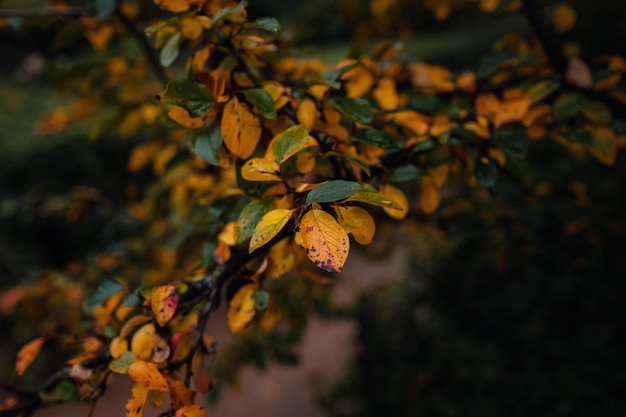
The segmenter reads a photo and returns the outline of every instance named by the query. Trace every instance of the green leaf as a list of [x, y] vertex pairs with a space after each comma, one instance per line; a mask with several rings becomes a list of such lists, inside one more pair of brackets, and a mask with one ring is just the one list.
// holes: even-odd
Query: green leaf
[[415, 165], [405, 165], [395, 169], [389, 178], [389, 181], [397, 183], [400, 182], [414, 181], [419, 179], [423, 177], [426, 173]]
[[415, 93], [416, 94], [411, 94], [409, 104], [410, 108], [423, 113], [434, 114], [439, 112], [443, 110], [445, 106], [445, 102], [440, 98], [438, 96], [421, 94]]
[[214, 25], [220, 20], [228, 16], [229, 15], [236, 13], [244, 9], [247, 5], [247, 1], [242, 1], [236, 6], [232, 7], [224, 8], [216, 12], [212, 17], [212, 24]]
[[119, 281], [112, 279], [105, 279], [100, 285], [94, 294], [87, 298], [84, 304], [84, 310], [87, 315], [91, 315], [94, 308], [104, 303], [108, 298], [117, 293], [126, 290], [126, 287]]
[[335, 180], [319, 185], [308, 193], [305, 203], [307, 206], [313, 203], [321, 203], [332, 202], [342, 200], [350, 196], [363, 189], [362, 185], [356, 182], [341, 180]]
[[135, 307], [139, 306], [143, 303], [144, 299], [141, 295], [141, 291], [142, 292], [144, 288], [144, 284], [140, 282], [140, 285], [130, 294], [126, 297], [122, 303], [122, 305], [129, 307]]
[[373, 110], [370, 104], [366, 100], [359, 98], [337, 97], [328, 100], [328, 104], [335, 108], [348, 118], [358, 123], [367, 124], [371, 124], [373, 121]]
[[413, 152], [415, 153], [429, 151], [438, 145], [439, 145], [439, 141], [438, 141], [434, 139], [428, 139], [413, 146], [412, 151]]
[[255, 304], [254, 306], [255, 310], [259, 311], [263, 311], [268, 308], [270, 297], [268, 292], [263, 290], [257, 290], [254, 295]]
[[254, 105], [259, 111], [264, 118], [272, 120], [276, 118], [276, 112], [273, 99], [265, 90], [258, 88], [246, 90], [245, 89], [244, 93], [246, 100]]
[[562, 120], [578, 115], [584, 109], [588, 102], [588, 101], [581, 93], [562, 93], [556, 100], [554, 104], [554, 110], [555, 118]]
[[287, 129], [276, 138], [272, 146], [272, 151], [277, 162], [281, 164], [290, 157], [302, 149], [306, 144], [308, 140], [308, 133], [305, 125], [296, 125]]
[[280, 36], [281, 32], [281, 28], [280, 24], [277, 19], [273, 18], [264, 18], [259, 18], [245, 26], [252, 28], [259, 29], [270, 33], [275, 36]]
[[381, 195], [375, 189], [373, 190], [368, 187], [362, 187], [365, 189], [357, 192], [346, 199], [346, 201], [355, 201], [381, 207], [387, 207], [391, 208], [402, 209], [398, 204], [388, 198]]
[[398, 148], [397, 144], [390, 135], [383, 131], [375, 129], [366, 129], [359, 132], [359, 133], [356, 137], [352, 137], [352, 140], [361, 143], [380, 148], [386, 150], [393, 150]]
[[108, 19], [113, 13], [115, 9], [116, 5], [116, 0], [94, 0], [94, 8], [97, 19], [101, 21]]
[[492, 138], [493, 142], [511, 158], [523, 158], [526, 154], [528, 147], [528, 139], [524, 132], [519, 130], [502, 131], [502, 130], [495, 133]]
[[200, 117], [207, 111], [214, 106], [216, 102], [214, 97], [210, 90], [204, 85], [186, 78], [171, 81], [167, 83], [166, 90], [156, 97], [163, 103], [175, 105], [182, 107], [187, 110], [191, 117]]
[[553, 80], [544, 80], [537, 83], [532, 86], [526, 91], [526, 95], [531, 99], [532, 104], [535, 104], [541, 101], [547, 97], [559, 88], [560, 84]]
[[208, 241], [204, 246], [202, 250], [202, 258], [203, 266], [208, 269], [212, 269], [215, 265], [215, 260], [213, 254], [217, 246], [214, 241]]
[[219, 164], [218, 152], [223, 140], [222, 134], [218, 124], [213, 124], [209, 129], [199, 136], [197, 138], [194, 144], [194, 151], [199, 157], [215, 166]]
[[175, 60], [179, 54], [179, 48], [181, 36], [181, 32], [176, 32], [166, 41], [160, 53], [160, 61], [161, 65], [165, 67], [169, 67]]
[[593, 137], [592, 133], [588, 130], [582, 127], [575, 127], [577, 128], [572, 128], [563, 134], [564, 137], [571, 142], [575, 143], [579, 143], [587, 145], [593, 145]]
[[477, 69], [476, 75], [478, 79], [485, 77], [489, 73], [504, 63], [516, 57], [516, 56], [511, 50], [505, 50], [492, 55], [486, 56], [481, 59]]
[[352, 163], [360, 168], [369, 176], [371, 176], [371, 170], [369, 165], [365, 162], [353, 156], [346, 154], [341, 153], [334, 151], [328, 151], [324, 156], [324, 158], [331, 156], [335, 156], [346, 160]]
[[76, 388], [76, 385], [67, 379], [62, 379], [51, 390], [45, 391], [40, 391], [38, 394], [39, 398], [44, 402], [49, 404], [54, 403], [61, 403], [76, 402], [82, 400]]
[[488, 163], [484, 163], [480, 161], [476, 164], [475, 173], [476, 178], [479, 184], [484, 187], [490, 188], [494, 186], [497, 182], [499, 175], [499, 169], [497, 164], [493, 159], [489, 159]]
[[609, 106], [603, 102], [598, 101], [594, 101], [587, 104], [582, 110], [583, 114], [586, 118], [592, 122], [602, 124], [607, 124], [611, 123], [613, 115], [611, 110]]
[[110, 362], [109, 367], [112, 371], [120, 373], [125, 373], [130, 366], [137, 361], [137, 357], [130, 351], [124, 351], [120, 356], [120, 357]]
[[244, 207], [239, 216], [236, 223], [235, 232], [236, 240], [237, 244], [241, 244], [251, 237], [254, 230], [263, 216], [270, 210], [270, 200], [257, 199], [253, 200]]

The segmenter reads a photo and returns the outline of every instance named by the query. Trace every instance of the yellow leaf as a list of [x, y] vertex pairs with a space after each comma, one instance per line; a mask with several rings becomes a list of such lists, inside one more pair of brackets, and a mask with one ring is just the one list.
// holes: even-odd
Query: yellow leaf
[[162, 9], [177, 13], [184, 12], [190, 9], [190, 2], [187, 0], [154, 0], [155, 4]]
[[174, 415], [174, 417], [206, 417], [207, 413], [206, 408], [196, 404], [188, 405], [178, 409]]
[[167, 164], [175, 157], [178, 152], [177, 145], [171, 144], [161, 150], [157, 153], [153, 162], [153, 170], [156, 175], [162, 175], [165, 171]]
[[421, 186], [421, 192], [419, 198], [419, 206], [422, 211], [426, 214], [430, 214], [434, 212], [437, 208], [440, 202], [440, 192], [438, 187], [433, 178], [429, 176], [422, 177]]
[[289, 238], [285, 238], [273, 245], [267, 257], [268, 264], [264, 274], [268, 277], [276, 279], [292, 269], [295, 264], [295, 257], [292, 246], [290, 243]]
[[353, 68], [345, 72], [340, 78], [344, 81], [344, 85], [346, 92], [346, 96], [350, 98], [358, 98], [368, 93], [371, 89], [375, 82], [375, 79], [371, 72], [362, 65], [358, 65]]
[[476, 78], [475, 73], [467, 71], [458, 75], [456, 82], [456, 87], [460, 90], [464, 92], [471, 93], [475, 93], [476, 89]]
[[150, 390], [159, 391], [170, 391], [165, 377], [163, 376], [154, 363], [149, 362], [142, 360], [138, 360], [129, 366], [127, 373], [135, 382], [144, 386]]
[[450, 165], [447, 163], [442, 164], [436, 167], [431, 167], [427, 169], [428, 173], [433, 179], [438, 187], [441, 187], [446, 181], [448, 177]]
[[165, 392], [159, 391], [150, 391], [149, 394], [149, 401], [152, 406], [156, 409], [160, 408], [165, 404], [166, 398]]
[[302, 240], [302, 244], [310, 260], [320, 268], [328, 272], [340, 273], [348, 257], [350, 246], [348, 235], [344, 229], [330, 214], [318, 209], [312, 209], [303, 216], [300, 222], [299, 228]]
[[45, 342], [45, 338], [41, 337], [33, 340], [27, 343], [18, 351], [15, 365], [15, 369], [18, 376], [22, 376], [25, 371], [38, 355], [42, 347]]
[[125, 417], [141, 417], [143, 414], [149, 390], [146, 386], [136, 383], [133, 387], [131, 392], [131, 396], [126, 403], [125, 408]]
[[179, 298], [174, 285], [169, 284], [152, 288], [151, 308], [159, 326], [163, 327], [168, 323], [176, 312]]
[[254, 317], [255, 313], [254, 307], [255, 303], [254, 295], [257, 287], [256, 284], [246, 284], [238, 290], [234, 297], [230, 300], [227, 316], [228, 325], [232, 333], [237, 333], [244, 329], [251, 321]]
[[111, 356], [115, 359], [119, 358], [124, 352], [128, 351], [128, 341], [124, 338], [118, 336], [111, 340], [109, 347], [109, 352]]
[[392, 185], [388, 184], [380, 185], [380, 195], [385, 197], [394, 202], [399, 208], [391, 207], [383, 207], [383, 210], [391, 217], [395, 219], [402, 219], [406, 217], [408, 213], [409, 204], [407, 199], [403, 192], [399, 189]]
[[224, 143], [230, 152], [239, 158], [246, 159], [252, 155], [259, 141], [261, 134], [261, 126], [258, 118], [253, 115], [245, 104], [241, 104], [236, 97], [232, 97], [225, 106], [221, 122], [221, 127]]
[[574, 25], [576, 21], [576, 13], [572, 7], [567, 3], [562, 2], [556, 5], [553, 11], [553, 19], [556, 33], [563, 33], [571, 29]]
[[195, 392], [189, 388], [181, 381], [170, 381], [169, 386], [171, 405], [172, 409], [178, 409], [183, 407], [189, 405], [193, 404], [195, 400]]
[[263, 216], [253, 231], [250, 243], [249, 250], [250, 253], [269, 242], [272, 238], [278, 234], [292, 217], [294, 210], [291, 210], [282, 208], [278, 208], [269, 212]]
[[173, 106], [168, 112], [168, 117], [176, 122], [181, 125], [190, 129], [196, 129], [204, 125], [205, 119], [206, 121], [206, 116], [202, 116], [195, 118], [190, 117], [188, 112], [184, 108], [177, 106]]
[[502, 167], [504, 167], [506, 163], [506, 155], [501, 149], [497, 148], [489, 148], [487, 152], [489, 156], [493, 159]]
[[383, 110], [387, 110], [396, 109], [398, 106], [398, 101], [399, 101], [396, 89], [395, 81], [390, 77], [380, 78], [376, 87], [373, 91], [373, 94], [376, 101]]
[[314, 101], [306, 98], [299, 103], [297, 110], [297, 118], [300, 123], [305, 125], [308, 132], [311, 132], [313, 129], [317, 115], [317, 111], [316, 106]]
[[281, 181], [281, 177], [278, 175], [280, 172], [280, 165], [275, 160], [263, 158], [252, 158], [243, 165], [241, 169], [241, 174], [243, 178], [249, 181]]
[[501, 101], [492, 93], [484, 93], [477, 96], [475, 102], [475, 106], [476, 112], [478, 116], [484, 116], [490, 119], [496, 115], [501, 105]]
[[132, 173], [137, 172], [144, 168], [159, 150], [160, 148], [159, 144], [153, 142], [144, 144], [140, 144], [134, 147], [131, 153], [127, 163], [127, 170]]
[[513, 100], [503, 102], [499, 107], [494, 118], [494, 125], [496, 129], [504, 124], [514, 122], [521, 122], [528, 112], [531, 104], [531, 98], [524, 96], [523, 97]]
[[368, 211], [358, 206], [335, 206], [335, 212], [337, 213], [339, 222], [347, 232], [352, 234], [356, 242], [363, 245], [371, 244], [376, 228], [375, 221]]
[[198, 16], [187, 16], [180, 21], [181, 26], [181, 32], [183, 36], [191, 40], [197, 40], [202, 36], [203, 28], [200, 21], [196, 17]]
[[140, 359], [148, 360], [152, 356], [152, 352], [157, 340], [156, 330], [154, 324], [148, 323], [138, 329], [133, 336], [131, 343], [131, 351]]

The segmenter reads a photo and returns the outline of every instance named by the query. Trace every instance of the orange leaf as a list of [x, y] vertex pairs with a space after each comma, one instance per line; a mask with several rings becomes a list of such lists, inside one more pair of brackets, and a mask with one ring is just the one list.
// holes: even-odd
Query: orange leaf
[[308, 132], [312, 131], [316, 120], [317, 112], [315, 102], [309, 99], [304, 99], [299, 103], [297, 110], [297, 118], [300, 123], [305, 125]]
[[174, 417], [206, 417], [207, 413], [206, 408], [196, 404], [188, 405], [178, 409], [174, 415]]
[[195, 400], [195, 392], [188, 387], [181, 381], [173, 381], [169, 383], [169, 387], [171, 403], [171, 407], [174, 409], [182, 408], [182, 407], [193, 404]]
[[18, 376], [22, 376], [27, 368], [34, 360], [38, 355], [46, 339], [42, 337], [33, 340], [27, 343], [18, 351], [15, 365], [15, 369]]
[[340, 223], [347, 232], [352, 234], [356, 242], [363, 245], [371, 244], [376, 228], [375, 221], [368, 211], [358, 206], [336, 206], [335, 209]]
[[136, 383], [133, 387], [131, 392], [131, 396], [126, 403], [125, 408], [125, 417], [141, 417], [143, 414], [149, 390], [146, 386]]
[[177, 13], [184, 12], [190, 9], [190, 5], [188, 0], [154, 0], [155, 4], [162, 9]]
[[221, 127], [224, 143], [231, 153], [240, 158], [245, 159], [249, 158], [254, 151], [259, 141], [261, 134], [261, 126], [258, 118], [253, 115], [245, 104], [241, 104], [236, 97], [232, 97], [225, 106], [221, 122]]
[[262, 158], [252, 158], [243, 165], [241, 169], [241, 174], [243, 178], [249, 181], [281, 181], [281, 177], [277, 174], [280, 173], [280, 165], [275, 160]]
[[320, 209], [312, 209], [305, 214], [302, 218], [299, 227], [302, 240], [302, 244], [310, 260], [320, 268], [328, 272], [340, 273], [347, 259], [350, 247], [350, 243], [346, 232], [342, 226], [329, 214]]
[[500, 0], [480, 0], [480, 8], [485, 12], [494, 12], [498, 7]]
[[555, 28], [555, 33], [563, 33], [571, 29], [574, 25], [576, 21], [576, 13], [572, 7], [568, 4], [563, 2], [556, 5], [553, 12], [553, 17]]
[[425, 176], [421, 182], [421, 192], [419, 198], [419, 205], [422, 211], [426, 214], [430, 214], [434, 212], [437, 208], [440, 202], [440, 192], [438, 187], [433, 178], [429, 176]]
[[149, 362], [142, 360], [138, 360], [131, 364], [127, 371], [128, 375], [137, 383], [146, 386], [149, 390], [160, 391], [170, 391], [165, 377], [163, 376], [154, 363]]
[[168, 117], [183, 126], [192, 129], [196, 129], [203, 126], [207, 116], [203, 116], [195, 118], [190, 117], [188, 112], [184, 108], [177, 106], [173, 106], [168, 112]]
[[406, 217], [408, 213], [409, 204], [407, 199], [403, 192], [399, 189], [394, 186], [388, 184], [380, 185], [380, 195], [385, 197], [394, 202], [400, 208], [390, 207], [383, 207], [383, 210], [391, 217], [395, 219], [402, 219]]
[[261, 219], [253, 231], [249, 247], [249, 252], [251, 253], [258, 248], [268, 243], [272, 238], [278, 234], [292, 217], [294, 210], [291, 210], [282, 208], [278, 208], [266, 213]]
[[528, 112], [531, 104], [531, 99], [525, 96], [518, 99], [503, 102], [496, 113], [494, 121], [494, 125], [496, 129], [504, 124], [514, 122], [521, 122]]
[[254, 317], [256, 312], [254, 308], [255, 302], [254, 295], [257, 287], [256, 284], [246, 284], [240, 288], [230, 302], [227, 317], [228, 325], [232, 333], [237, 333], [244, 329], [251, 321]]
[[177, 306], [178, 306], [179, 296], [176, 291], [176, 287], [170, 284], [156, 287], [152, 289], [151, 308], [153, 313], [158, 323], [161, 327], [165, 326], [171, 319], [176, 312]]
[[374, 97], [381, 108], [385, 110], [389, 110], [394, 109], [398, 107], [398, 97], [396, 89], [395, 81], [390, 77], [380, 78], [376, 87], [373, 92]]

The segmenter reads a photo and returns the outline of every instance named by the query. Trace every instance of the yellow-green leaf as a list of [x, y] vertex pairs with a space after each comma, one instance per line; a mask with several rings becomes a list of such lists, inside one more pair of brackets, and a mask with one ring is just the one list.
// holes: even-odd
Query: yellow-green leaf
[[385, 184], [380, 186], [380, 194], [384, 197], [389, 199], [395, 203], [397, 207], [383, 207], [383, 210], [391, 217], [395, 219], [402, 219], [406, 217], [408, 213], [409, 204], [407, 198], [401, 190], [394, 186], [389, 184]]
[[138, 360], [130, 365], [127, 371], [128, 375], [137, 383], [146, 386], [149, 390], [160, 391], [169, 391], [169, 387], [166, 380], [154, 363], [142, 360]]
[[254, 295], [257, 288], [256, 284], [246, 284], [240, 288], [230, 302], [227, 317], [228, 325], [232, 333], [237, 333], [244, 329], [251, 321], [254, 317], [255, 313], [255, 300]]
[[126, 403], [125, 408], [125, 417], [140, 417], [143, 415], [147, 398], [148, 396], [149, 390], [146, 386], [136, 382], [131, 391], [131, 396]]
[[159, 326], [164, 326], [169, 322], [176, 312], [178, 304], [179, 298], [174, 285], [168, 284], [170, 285], [165, 285], [156, 287], [152, 290], [151, 307]]
[[302, 218], [299, 227], [302, 240], [302, 244], [310, 260], [320, 268], [328, 272], [340, 273], [347, 259], [350, 247], [348, 235], [344, 229], [330, 214], [318, 209], [312, 209], [305, 214]]
[[236, 97], [232, 97], [224, 107], [221, 123], [221, 128], [223, 136], [223, 142], [230, 152], [239, 158], [246, 159], [252, 155], [259, 141], [261, 134], [261, 128], [259, 119], [250, 111], [246, 105], [240, 103]]
[[263, 158], [251, 158], [242, 166], [241, 173], [243, 178], [249, 181], [281, 181], [281, 177], [278, 175], [280, 172], [280, 166], [276, 161]]
[[337, 214], [339, 222], [346, 231], [347, 232], [352, 234], [354, 238], [359, 244], [366, 245], [372, 241], [376, 228], [375, 221], [368, 211], [358, 206], [336, 206], [335, 211]]
[[301, 150], [308, 146], [308, 133], [305, 125], [296, 125], [287, 129], [272, 140], [271, 147], [275, 160], [280, 164]]
[[271, 211], [264, 215], [253, 231], [250, 243], [249, 250], [250, 253], [266, 244], [280, 232], [291, 218], [293, 214], [294, 210], [284, 209], [280, 208]]
[[269, 211], [271, 201], [262, 199], [256, 199], [247, 204], [242, 210], [236, 222], [235, 231], [236, 244], [240, 244], [242, 243], [251, 237], [254, 230], [264, 215]]

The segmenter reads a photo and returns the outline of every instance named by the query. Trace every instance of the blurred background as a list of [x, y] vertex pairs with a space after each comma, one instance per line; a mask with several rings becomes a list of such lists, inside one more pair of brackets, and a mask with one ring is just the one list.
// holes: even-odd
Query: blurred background
[[[431, 218], [380, 225], [374, 245], [352, 256], [335, 286], [320, 286], [293, 276], [285, 294], [319, 293], [314, 302], [292, 308], [302, 316], [302, 327], [289, 344], [289, 352], [268, 359], [248, 360], [245, 367], [228, 357], [218, 359], [217, 369], [226, 381], [214, 395], [214, 415], [255, 415], [344, 416], [626, 416], [626, 309], [623, 282], [626, 275], [626, 161], [622, 153], [612, 167], [574, 157], [551, 140], [532, 142], [526, 168], [545, 189], [530, 189], [517, 181], [502, 181], [494, 195], [483, 189], [451, 196]], [[77, 289], [72, 300], [66, 289], [74, 267], [83, 259], [95, 259], [140, 228], [123, 209], [129, 201], [127, 157], [138, 139], [105, 134], [96, 141], [88, 139], [89, 123], [55, 131], [41, 126], [40, 116], [72, 102], [73, 92], [60, 88], [52, 64], [61, 65], [89, 48], [77, 25], [59, 25], [44, 16], [27, 20], [10, 19], [0, 33], [0, 297], [0, 369], [5, 383], [18, 348], [48, 326], [63, 331], [46, 313], [46, 305], [14, 309], [12, 287], [17, 284], [36, 284], [57, 310], [73, 315], [85, 288]], [[523, 12], [482, 13], [476, 3], [418, 0], [291, 0], [251, 0], [248, 9], [250, 17], [276, 16], [281, 22], [285, 39], [298, 56], [330, 62], [368, 50], [381, 39], [401, 40], [405, 56], [458, 69], [475, 69], [500, 37], [511, 32], [527, 35], [531, 29]], [[597, 2], [570, 1], [576, 12], [576, 26], [561, 37], [566, 46], [587, 59], [603, 54], [626, 54], [626, 10], [621, 0]], [[41, 8], [44, 3], [33, 0], [0, 1], [0, 11]], [[216, 316], [210, 331], [223, 347], [231, 343], [222, 317]], [[121, 407], [129, 390], [122, 385], [109, 394], [107, 405]], [[151, 181], [154, 175], [145, 171], [132, 178], [137, 187]], [[142, 18], [147, 22], [158, 12], [145, 1]], [[93, 416], [109, 414], [113, 411], [100, 403]], [[38, 367], [41, 373], [54, 366], [54, 356]], [[539, 4], [549, 11], [557, 2], [544, 1]], [[88, 407], [71, 408], [78, 415], [86, 415]], [[52, 412], [67, 416], [67, 407]]]

